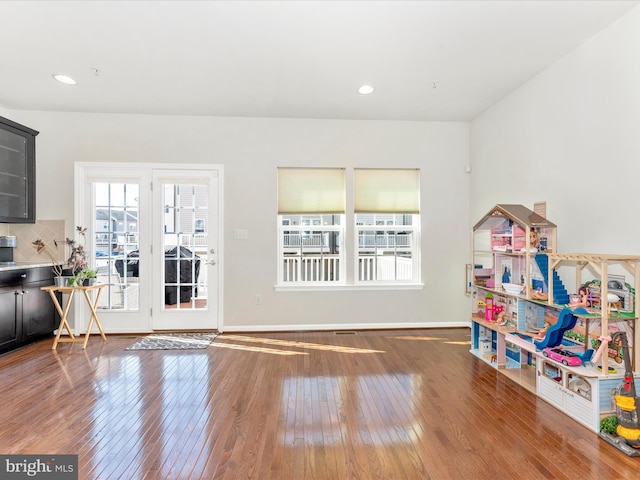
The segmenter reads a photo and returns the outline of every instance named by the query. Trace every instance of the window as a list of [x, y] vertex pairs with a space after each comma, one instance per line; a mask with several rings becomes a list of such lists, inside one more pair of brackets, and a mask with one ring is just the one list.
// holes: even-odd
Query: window
[[420, 194], [419, 169], [354, 169], [355, 248], [355, 283], [418, 283], [420, 276], [418, 245]]
[[281, 168], [278, 172], [279, 270], [279, 284], [334, 284], [344, 282], [344, 250], [342, 246], [344, 234], [345, 186], [345, 169], [327, 169]]
[[[319, 168], [278, 168], [278, 216], [279, 256], [278, 285], [336, 285], [415, 284], [420, 282], [419, 245], [419, 169], [355, 169], [353, 179], [354, 212], [347, 216], [345, 205], [346, 190], [345, 169]], [[353, 256], [353, 273], [347, 274], [344, 243], [347, 229], [346, 218], [353, 218], [354, 251]]]
[[414, 273], [417, 269], [416, 261], [417, 257], [414, 253], [415, 224], [414, 215], [398, 214], [355, 214], [356, 234], [357, 239], [356, 252], [356, 258], [357, 282], [414, 282]]

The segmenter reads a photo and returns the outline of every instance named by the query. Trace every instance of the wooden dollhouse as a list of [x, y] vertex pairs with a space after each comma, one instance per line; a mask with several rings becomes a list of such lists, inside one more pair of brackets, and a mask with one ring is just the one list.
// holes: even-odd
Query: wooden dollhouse
[[[640, 310], [634, 287], [640, 284], [640, 256], [583, 254], [561, 254], [557, 252], [556, 225], [522, 205], [500, 205], [494, 207], [475, 224], [472, 231], [472, 265], [470, 277], [472, 343], [470, 352], [594, 431], [598, 432], [600, 418], [615, 411], [611, 393], [621, 382], [623, 371], [622, 362], [612, 345], [598, 350], [607, 352], [595, 362], [588, 361], [601, 342], [606, 342], [611, 332], [625, 331], [630, 345], [640, 345], [639, 333], [635, 327], [636, 313]], [[585, 356], [584, 365], [572, 367], [547, 357], [545, 350], [552, 330], [555, 335], [553, 344]], [[585, 310], [575, 308], [571, 305], [580, 300], [575, 293], [569, 293], [560, 277], [559, 269], [565, 279], [572, 275], [569, 290], [576, 291], [586, 280], [591, 289], [584, 295], [592, 300]], [[617, 276], [608, 276], [612, 268], [629, 273], [634, 285], [627, 284]], [[613, 307], [607, 300], [611, 291], [621, 292], [614, 297], [621, 301]], [[640, 371], [640, 355], [632, 355], [634, 372]]]

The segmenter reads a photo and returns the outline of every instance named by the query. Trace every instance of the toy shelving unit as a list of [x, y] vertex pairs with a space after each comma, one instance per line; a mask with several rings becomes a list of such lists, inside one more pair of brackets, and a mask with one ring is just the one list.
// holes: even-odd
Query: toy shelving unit
[[[583, 254], [560, 254], [556, 252], [556, 226], [522, 205], [497, 205], [474, 226], [471, 283], [472, 307], [471, 324], [471, 353], [592, 430], [598, 433], [600, 417], [616, 411], [611, 392], [622, 382], [623, 372], [609, 373], [608, 353], [602, 354], [601, 369], [592, 364], [574, 367], [565, 365], [543, 356], [530, 337], [520, 335], [515, 331], [527, 331], [545, 326], [545, 317], [558, 315], [568, 302], [557, 272], [559, 266], [565, 272], [575, 268], [575, 285], [582, 286], [583, 274], [587, 273], [600, 282], [600, 298], [607, 299], [610, 266], [630, 272], [635, 285], [640, 285], [640, 256]], [[591, 339], [607, 333], [621, 324], [630, 331], [633, 345], [640, 345], [640, 329], [635, 328], [635, 312], [640, 311], [639, 299], [634, 297], [632, 312], [609, 311], [606, 304], [601, 304], [599, 310], [591, 310], [586, 314], [574, 314], [578, 322], [569, 333], [584, 332], [584, 342], [563, 337], [566, 348], [586, 350]], [[498, 305], [512, 319], [508, 324], [487, 319], [480, 304], [491, 294], [493, 305]], [[505, 266], [508, 270], [508, 282], [528, 286], [520, 295], [509, 294], [503, 289]], [[530, 286], [541, 288], [548, 296], [547, 300], [532, 299]], [[640, 355], [633, 355], [634, 372], [640, 371]], [[532, 246], [532, 232], [536, 233], [540, 242]], [[543, 253], [544, 263], [535, 258]]]

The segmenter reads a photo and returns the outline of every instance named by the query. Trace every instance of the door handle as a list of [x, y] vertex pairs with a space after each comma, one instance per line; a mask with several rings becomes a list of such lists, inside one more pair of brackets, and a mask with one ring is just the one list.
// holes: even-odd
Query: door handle
[[204, 262], [208, 265], [216, 265], [216, 261], [215, 260], [212, 260]]

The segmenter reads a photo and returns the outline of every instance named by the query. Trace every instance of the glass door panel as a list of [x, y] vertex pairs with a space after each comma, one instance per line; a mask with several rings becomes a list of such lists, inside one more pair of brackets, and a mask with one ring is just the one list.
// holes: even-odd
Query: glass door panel
[[161, 206], [158, 241], [161, 255], [160, 270], [163, 273], [154, 279], [159, 288], [154, 288], [155, 296], [153, 322], [154, 329], [217, 329], [217, 319], [215, 309], [217, 302], [210, 289], [209, 281], [212, 269], [215, 264], [215, 247], [210, 244], [209, 225], [215, 225], [215, 208], [211, 208], [217, 195], [217, 178], [210, 172], [203, 172], [202, 176], [187, 172], [158, 172], [158, 176], [154, 178], [154, 185], [160, 185], [157, 204]]
[[207, 309], [207, 292], [206, 269], [201, 268], [202, 258], [206, 261], [207, 255], [206, 232], [196, 233], [196, 216], [207, 218], [208, 185], [166, 184], [163, 187], [164, 213], [163, 237], [164, 266], [164, 287], [163, 291], [165, 308], [188, 309]]
[[140, 280], [138, 232], [139, 224], [139, 185], [132, 183], [94, 183], [95, 201], [94, 264], [98, 271], [97, 282], [108, 284], [97, 307], [104, 310], [140, 310]]

